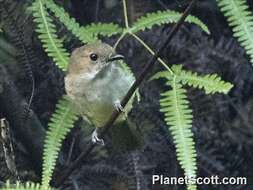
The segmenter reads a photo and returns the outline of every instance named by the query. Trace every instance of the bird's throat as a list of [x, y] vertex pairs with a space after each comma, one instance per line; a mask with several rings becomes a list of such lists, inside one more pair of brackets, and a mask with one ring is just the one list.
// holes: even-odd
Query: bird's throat
[[93, 80], [102, 79], [108, 77], [109, 77], [112, 72], [113, 68], [113, 65], [111, 64], [106, 64], [108, 65], [104, 65], [101, 69], [101, 70], [98, 71], [94, 77]]

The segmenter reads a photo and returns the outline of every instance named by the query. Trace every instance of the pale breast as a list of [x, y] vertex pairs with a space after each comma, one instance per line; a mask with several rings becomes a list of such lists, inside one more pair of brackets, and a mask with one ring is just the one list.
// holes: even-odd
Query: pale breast
[[[116, 101], [120, 101], [125, 95], [131, 86], [135, 79], [135, 78], [128, 73], [119, 65], [111, 64], [105, 71], [93, 79], [88, 81], [80, 80], [81, 77], [65, 77], [65, 86], [67, 94], [74, 100], [79, 108], [82, 115], [87, 118], [97, 127], [101, 127], [108, 120], [114, 109], [114, 105]], [[125, 111], [127, 112], [131, 110], [132, 105], [132, 101], [126, 106]], [[119, 121], [123, 119], [123, 117], [120, 117]]]

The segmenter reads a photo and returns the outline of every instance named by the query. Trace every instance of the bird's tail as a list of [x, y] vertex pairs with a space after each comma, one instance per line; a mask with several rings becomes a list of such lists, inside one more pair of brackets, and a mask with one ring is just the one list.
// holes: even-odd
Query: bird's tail
[[143, 136], [135, 123], [131, 122], [130, 119], [127, 119], [126, 121], [119, 123], [110, 130], [110, 134], [109, 135], [112, 143], [112, 147], [114, 151], [124, 153], [130, 151], [136, 150], [137, 149], [141, 149], [143, 142]]

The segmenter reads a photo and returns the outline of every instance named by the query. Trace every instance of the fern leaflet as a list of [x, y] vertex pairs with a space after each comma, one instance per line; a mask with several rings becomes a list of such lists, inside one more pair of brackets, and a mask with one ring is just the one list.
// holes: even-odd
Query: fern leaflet
[[44, 1], [42, 0], [35, 0], [31, 8], [33, 12], [34, 20], [36, 24], [37, 28], [36, 30], [38, 33], [44, 49], [47, 53], [49, 57], [53, 58], [54, 61], [58, 67], [65, 71], [67, 68], [69, 60], [69, 54], [63, 46], [63, 41], [57, 38], [56, 32], [56, 28], [52, 20], [49, 15], [44, 6]]
[[114, 34], [120, 33], [122, 32], [122, 28], [120, 28], [117, 24], [109, 23], [110, 24], [98, 23], [96, 24], [94, 23], [88, 26], [84, 27], [80, 26], [75, 20], [75, 19], [70, 17], [68, 13], [63, 9], [65, 8], [60, 7], [56, 4], [55, 4], [53, 0], [47, 0], [45, 3], [47, 8], [50, 9], [59, 20], [65, 25], [67, 29], [73, 33], [78, 39], [84, 43], [88, 43], [96, 41], [98, 39], [98, 35], [108, 36], [109, 37], [113, 35]]
[[64, 96], [59, 102], [56, 107], [56, 111], [55, 112], [52, 116], [50, 120], [49, 127], [47, 132], [44, 146], [43, 161], [42, 183], [43, 188], [44, 187], [49, 187], [49, 183], [52, 177], [52, 175], [54, 168], [56, 164], [57, 157], [63, 140], [73, 126], [74, 122], [77, 118], [76, 113], [72, 104], [68, 99]]
[[22, 183], [18, 182], [15, 184], [10, 184], [10, 183], [8, 180], [5, 185], [6, 186], [0, 189], [3, 190], [51, 190], [51, 188], [46, 188], [48, 189], [42, 188], [42, 186], [40, 184], [31, 182], [27, 182], [24, 184], [20, 184]]
[[109, 37], [116, 34], [122, 33], [123, 29], [118, 25], [113, 23], [91, 23], [93, 24], [84, 27], [84, 29], [88, 31], [89, 33], [93, 34], [96, 38], [97, 40], [98, 35], [106, 36]]
[[[171, 133], [176, 147], [177, 158], [180, 164], [184, 171], [185, 177], [196, 177], [197, 164], [196, 155], [195, 144], [193, 138], [193, 134], [191, 130], [192, 124], [192, 111], [189, 106], [189, 102], [186, 95], [186, 90], [182, 88], [182, 85], [177, 82], [176, 77], [170, 82], [172, 88], [173, 89], [161, 94], [161, 98], [160, 102], [161, 110], [159, 110], [165, 114], [165, 119], [166, 123], [169, 127]], [[196, 185], [191, 184], [187, 186], [189, 190], [196, 190]]]
[[[206, 93], [207, 94], [211, 94], [219, 92], [219, 93], [223, 93], [227, 94], [229, 91], [233, 86], [232, 84], [228, 82], [224, 82], [217, 74], [210, 74], [203, 76], [198, 76], [198, 74], [190, 71], [186, 71], [182, 69], [182, 65], [173, 65], [171, 69], [177, 77], [177, 81], [181, 82], [184, 86], [186, 84], [195, 88], [204, 89]], [[170, 82], [173, 78], [173, 76], [167, 71], [163, 71], [155, 74], [152, 78], [152, 79], [163, 78], [167, 78]]]
[[52, 12], [53, 12], [56, 17], [64, 24], [66, 28], [74, 34], [78, 39], [84, 43], [92, 42], [95, 40], [93, 36], [84, 28], [79, 25], [80, 24], [76, 22], [74, 18], [70, 17], [70, 15], [61, 7], [56, 4], [55, 4], [53, 0], [46, 0], [45, 3], [46, 7]]
[[232, 28], [233, 32], [233, 34], [238, 40], [240, 42], [241, 46], [245, 48], [246, 52], [250, 57], [251, 62], [253, 65], [253, 16], [247, 5], [247, 1], [245, 0], [217, 0], [219, 6], [221, 10], [227, 18], [229, 24]]
[[[159, 11], [155, 13], [149, 13], [144, 16], [140, 18], [134, 23], [132, 27], [129, 28], [129, 31], [133, 33], [135, 33], [141, 30], [144, 30], [149, 29], [155, 25], [159, 25], [167, 23], [174, 23], [178, 22], [178, 21], [182, 15], [182, 13], [170, 10], [166, 10], [168, 11]], [[207, 26], [195, 16], [189, 15], [184, 22], [193, 23], [199, 26], [208, 34], [210, 34], [210, 32]]]

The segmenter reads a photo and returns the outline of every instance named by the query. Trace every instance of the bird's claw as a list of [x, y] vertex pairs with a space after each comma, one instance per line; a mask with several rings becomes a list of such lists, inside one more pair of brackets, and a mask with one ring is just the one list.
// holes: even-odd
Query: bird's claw
[[96, 143], [97, 144], [104, 146], [105, 144], [104, 145], [104, 140], [99, 138], [98, 136], [97, 129], [95, 129], [92, 134], [91, 139], [94, 144]]
[[121, 104], [119, 100], [118, 100], [114, 102], [114, 106], [115, 108], [118, 112], [122, 112], [125, 113], [125, 111]]

